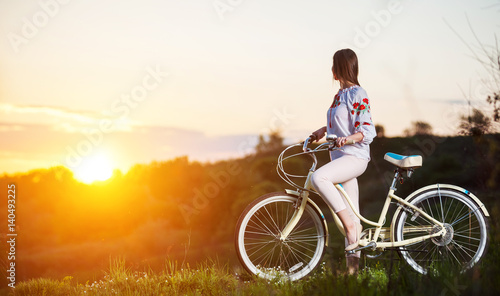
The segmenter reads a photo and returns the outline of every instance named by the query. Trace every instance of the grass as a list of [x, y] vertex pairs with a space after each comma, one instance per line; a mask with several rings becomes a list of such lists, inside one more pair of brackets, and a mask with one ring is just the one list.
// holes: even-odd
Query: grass
[[[79, 283], [70, 276], [57, 280], [40, 278], [19, 283], [16, 288], [10, 291], [10, 295], [169, 295], [335, 295], [485, 295], [497, 295], [499, 290], [498, 285], [498, 267], [487, 268], [494, 262], [483, 264], [466, 273], [443, 272], [438, 275], [420, 275], [413, 271], [401, 261], [372, 261], [356, 275], [351, 276], [346, 274], [344, 268], [336, 268], [330, 263], [325, 262], [307, 278], [296, 282], [291, 282], [283, 278], [277, 278], [273, 280], [266, 280], [243, 273], [234, 272], [227, 266], [215, 261], [207, 261], [194, 267], [188, 265], [180, 266], [177, 262], [166, 261], [163, 270], [154, 272], [150, 269], [141, 271], [133, 270], [122, 258], [110, 261], [109, 269], [103, 273], [102, 278], [93, 282]], [[489, 277], [481, 276], [493, 272]]]

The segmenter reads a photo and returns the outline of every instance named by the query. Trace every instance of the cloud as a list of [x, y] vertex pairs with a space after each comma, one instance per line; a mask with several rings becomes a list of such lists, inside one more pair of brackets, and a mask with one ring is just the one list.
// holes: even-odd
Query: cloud
[[[114, 162], [119, 169], [126, 170], [136, 163], [149, 163], [153, 161], [161, 161], [183, 156], [188, 156], [190, 160], [206, 162], [241, 157], [253, 151], [258, 139], [258, 135], [246, 134], [223, 136], [208, 136], [202, 131], [160, 126], [138, 126], [129, 132], [117, 131], [105, 134], [69, 133], [65, 130], [55, 129], [50, 125], [9, 123], [0, 123], [0, 131], [4, 139], [10, 140], [0, 142], [0, 162], [2, 171], [10, 173], [26, 171], [37, 168], [32, 166], [43, 163], [47, 166], [56, 163], [72, 168], [75, 158], [83, 159], [88, 155], [104, 150], [113, 157]], [[81, 153], [83, 146], [91, 148]]]
[[[86, 157], [103, 150], [114, 157], [116, 165], [121, 169], [125, 170], [134, 164], [166, 160], [182, 156], [188, 156], [190, 160], [206, 162], [241, 157], [253, 151], [258, 139], [258, 135], [248, 134], [217, 136], [209, 136], [202, 131], [164, 126], [148, 126], [123, 118], [110, 118], [94, 112], [84, 111], [77, 111], [59, 107], [38, 105], [21, 105], [0, 103], [0, 113], [8, 116], [3, 116], [4, 122], [0, 122], [0, 133], [4, 139], [10, 140], [0, 142], [0, 162], [2, 169], [6, 172], [17, 172], [35, 169], [42, 165], [48, 166], [52, 163], [61, 164], [73, 168]], [[112, 128], [107, 130], [102, 129], [101, 124], [105, 119]], [[26, 123], [31, 120], [35, 123]]]
[[0, 111], [5, 113], [30, 114], [42, 114], [47, 115], [53, 117], [69, 119], [73, 120], [77, 122], [86, 123], [92, 123], [98, 118], [97, 114], [91, 112], [85, 111], [74, 111], [59, 107], [50, 106], [30, 105], [17, 105], [4, 103], [0, 103]]
[[[43, 117], [36, 122], [47, 122], [48, 119], [53, 129], [69, 133], [86, 132], [93, 129], [98, 128], [102, 121], [109, 121], [114, 131], [130, 131], [135, 126], [140, 125], [140, 123], [124, 118], [106, 116], [96, 112], [84, 110], [76, 111], [60, 107], [39, 105], [20, 105], [4, 103], [0, 103], [0, 113], [7, 115], [13, 115], [16, 121], [20, 119], [25, 121], [30, 119], [37, 115], [41, 115]], [[29, 118], [25, 116], [29, 114]]]
[[467, 100], [463, 99], [426, 99], [425, 101], [435, 104], [456, 105], [467, 105]]

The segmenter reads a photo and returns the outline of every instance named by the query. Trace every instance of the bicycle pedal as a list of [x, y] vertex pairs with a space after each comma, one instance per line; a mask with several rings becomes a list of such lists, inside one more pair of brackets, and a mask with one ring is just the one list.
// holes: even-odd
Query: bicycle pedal
[[346, 251], [347, 254], [354, 254], [358, 251], [365, 249], [372, 248], [374, 251], [376, 247], [376, 243], [372, 241], [372, 243], [371, 241], [368, 245], [361, 247], [359, 247], [350, 251]]

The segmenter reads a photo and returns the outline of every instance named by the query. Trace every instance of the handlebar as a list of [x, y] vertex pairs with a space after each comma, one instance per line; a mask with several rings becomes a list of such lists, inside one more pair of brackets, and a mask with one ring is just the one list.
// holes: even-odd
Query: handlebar
[[313, 137], [314, 139], [313, 135], [309, 136], [303, 143], [303, 148], [302, 148], [304, 152], [307, 152], [309, 148], [307, 147], [309, 143], [309, 141], [314, 141]]
[[[280, 154], [278, 158], [278, 162], [276, 168], [279, 176], [286, 182], [290, 185], [299, 189], [309, 191], [309, 189], [295, 183], [293, 178], [306, 178], [308, 175], [298, 175], [287, 173], [284, 168], [283, 163], [286, 160], [298, 156], [303, 155], [307, 155], [312, 158], [313, 162], [309, 171], [315, 171], [318, 161], [316, 155], [317, 152], [326, 151], [332, 151], [332, 149], [340, 149], [332, 147], [332, 145], [335, 145], [336, 135], [330, 134], [332, 135], [327, 135], [327, 142], [319, 144], [318, 146], [313, 149], [308, 147], [309, 143], [317, 139], [314, 135], [309, 136], [303, 143], [299, 143], [289, 146], [283, 150]], [[295, 153], [290, 154], [292, 155], [284, 155], [292, 149], [300, 147], [301, 145], [303, 152]], [[345, 143], [345, 145], [351, 145], [357, 142], [350, 140]]]
[[[310, 141], [311, 142], [312, 142], [316, 140], [316, 136], [313, 134], [312, 133], [303, 143], [303, 151], [306, 152], [310, 151], [311, 149], [307, 147]], [[329, 134], [326, 138], [327, 142], [331, 143], [329, 144], [334, 144], [334, 143], [338, 137], [337, 136], [333, 134]], [[352, 145], [356, 143], [356, 141], [354, 140], [349, 140], [347, 141], [346, 141], [345, 145]]]

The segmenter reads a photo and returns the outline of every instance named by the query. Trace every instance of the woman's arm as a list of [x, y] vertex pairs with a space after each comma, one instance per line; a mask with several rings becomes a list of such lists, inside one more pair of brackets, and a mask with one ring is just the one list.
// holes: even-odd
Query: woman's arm
[[358, 132], [356, 133], [346, 137], [340, 137], [336, 139], [336, 145], [337, 147], [341, 147], [345, 145], [346, 143], [347, 142], [352, 140], [353, 141], [356, 143], [361, 142], [364, 138], [364, 136], [362, 132]]
[[[376, 135], [375, 128], [371, 116], [371, 112], [370, 101], [364, 89], [358, 89], [353, 99], [353, 103], [349, 107], [353, 106], [350, 110], [350, 114], [352, 115], [350, 122], [354, 123], [353, 129], [351, 131], [353, 138], [349, 138], [355, 140], [359, 139], [365, 146], [371, 143]], [[359, 133], [363, 134], [356, 136], [355, 135]]]
[[324, 137], [325, 133], [326, 133], [327, 127], [325, 126], [317, 130], [312, 133], [312, 135], [316, 137], [316, 140], [315, 141], [317, 142]]
[[352, 140], [357, 143], [362, 141], [364, 138], [364, 136], [362, 132], [358, 132], [356, 133], [351, 135], [347, 137], [346, 138], [347, 141]]

